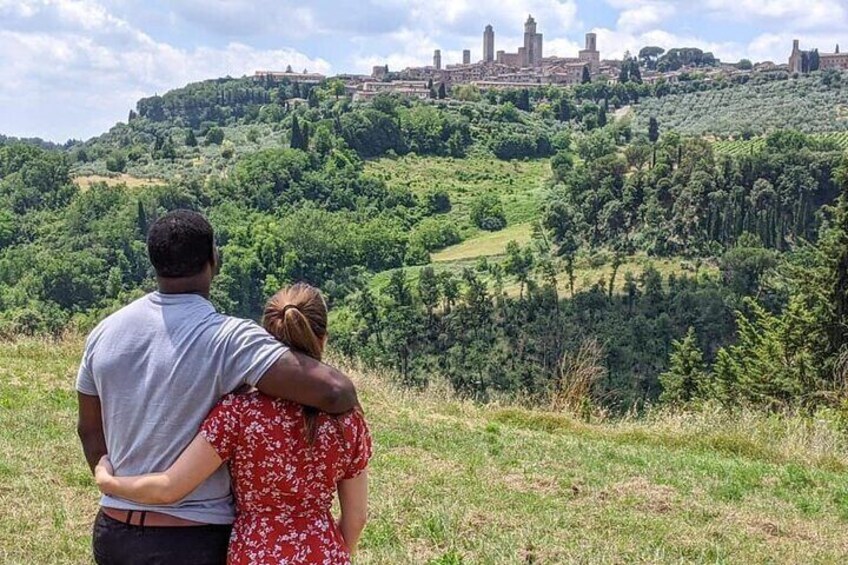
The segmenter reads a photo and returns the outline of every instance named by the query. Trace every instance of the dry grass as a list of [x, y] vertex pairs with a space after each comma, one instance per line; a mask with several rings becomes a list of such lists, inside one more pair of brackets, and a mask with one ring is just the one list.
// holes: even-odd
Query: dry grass
[[[727, 413], [711, 407], [698, 414], [656, 411], [643, 418], [590, 424], [562, 413], [533, 411], [505, 404], [482, 406], [455, 399], [442, 381], [422, 393], [395, 387], [391, 376], [352, 368], [376, 440], [370, 521], [363, 539], [359, 563], [375, 564], [540, 563], [840, 563], [848, 552], [848, 450], [845, 437], [823, 420], [764, 416], [751, 412]], [[60, 342], [34, 341], [0, 344], [0, 537], [0, 563], [90, 563], [89, 526], [98, 500], [75, 439], [73, 379], [82, 340], [71, 339]]]
[[114, 186], [123, 185], [130, 189], [141, 188], [158, 184], [162, 184], [163, 180], [152, 178], [138, 178], [125, 173], [112, 176], [92, 175], [84, 175], [75, 177], [74, 182], [79, 186], [81, 191], [87, 191], [93, 184], [104, 183], [110, 186]]
[[447, 248], [432, 255], [432, 262], [439, 263], [461, 261], [473, 259], [480, 257], [488, 257], [506, 254], [507, 243], [514, 241], [524, 246], [531, 241], [531, 224], [520, 224], [514, 226], [510, 226], [498, 232], [481, 232], [477, 235], [459, 244]]

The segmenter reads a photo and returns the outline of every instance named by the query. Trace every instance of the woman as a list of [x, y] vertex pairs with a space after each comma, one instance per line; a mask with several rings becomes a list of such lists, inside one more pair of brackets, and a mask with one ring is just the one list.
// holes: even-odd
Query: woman
[[[257, 392], [226, 396], [206, 419], [198, 435], [172, 466], [165, 472], [131, 477], [115, 477], [106, 457], [96, 469], [97, 484], [103, 493], [147, 504], [169, 504], [184, 498], [226, 461], [230, 465], [237, 512], [229, 548], [229, 562], [235, 564], [340, 564], [349, 563], [366, 520], [367, 500], [367, 466], [372, 450], [370, 435], [361, 409], [337, 418], [290, 402], [273, 399]], [[278, 292], [267, 304], [263, 319], [264, 327], [282, 342], [320, 360], [327, 340], [327, 306], [319, 291], [307, 284], [298, 284]], [[342, 513], [337, 523], [332, 519], [331, 507], [337, 492]]]

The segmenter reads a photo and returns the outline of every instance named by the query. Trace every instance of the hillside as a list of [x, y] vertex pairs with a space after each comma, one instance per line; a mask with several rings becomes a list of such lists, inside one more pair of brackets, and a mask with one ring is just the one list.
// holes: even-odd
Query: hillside
[[805, 133], [848, 132], [848, 83], [845, 76], [838, 73], [817, 73], [795, 79], [787, 76], [784, 80], [754, 81], [744, 85], [732, 86], [644, 99], [634, 107], [635, 115], [634, 128], [646, 131], [650, 117], [656, 117], [665, 131], [675, 131], [683, 135], [739, 136], [743, 134], [761, 135], [784, 129], [794, 129]]
[[[371, 519], [364, 536], [358, 564], [430, 563], [434, 564], [611, 562], [837, 563], [848, 551], [848, 445], [822, 421], [768, 420], [745, 412], [733, 416], [711, 411], [700, 416], [666, 415], [639, 422], [584, 423], [563, 415], [495, 405], [478, 406], [455, 400], [435, 389], [425, 393], [404, 392], [390, 384], [390, 376], [354, 371], [377, 445], [372, 467]], [[56, 343], [32, 339], [0, 344], [0, 502], [0, 563], [86, 563], [89, 558], [89, 526], [98, 501], [75, 436], [73, 379], [83, 341], [73, 338]]]

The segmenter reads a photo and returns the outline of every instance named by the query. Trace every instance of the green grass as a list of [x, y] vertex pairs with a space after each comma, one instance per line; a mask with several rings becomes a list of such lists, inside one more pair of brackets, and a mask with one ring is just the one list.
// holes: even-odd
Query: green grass
[[503, 230], [495, 232], [486, 232], [482, 231], [473, 237], [462, 242], [433, 254], [431, 258], [433, 262], [439, 263], [460, 261], [484, 257], [496, 256], [505, 254], [507, 245], [511, 241], [515, 241], [522, 245], [529, 243], [531, 239], [531, 224], [519, 224], [517, 225], [509, 226]]
[[537, 217], [547, 181], [551, 176], [549, 160], [545, 159], [529, 161], [503, 161], [490, 157], [471, 157], [464, 159], [425, 157], [411, 155], [393, 159], [384, 158], [366, 163], [366, 172], [385, 181], [389, 186], [407, 188], [417, 195], [423, 195], [434, 189], [446, 189], [451, 196], [452, 207], [449, 216], [456, 219], [468, 236], [477, 230], [470, 225], [470, 204], [478, 195], [488, 192], [494, 192], [501, 198], [508, 224], [512, 226], [529, 222]]
[[[848, 551], [848, 451], [845, 438], [818, 421], [759, 416], [751, 413], [655, 414], [644, 420], [587, 424], [564, 415], [499, 405], [479, 406], [457, 400], [438, 390], [416, 393], [400, 391], [390, 384], [390, 377], [354, 370], [377, 445], [372, 468], [371, 518], [363, 538], [358, 563], [732, 563], [840, 563]], [[32, 340], [0, 345], [0, 557], [2, 563], [90, 563], [89, 529], [98, 501], [74, 434], [74, 373], [82, 342], [78, 338], [59, 343]]]

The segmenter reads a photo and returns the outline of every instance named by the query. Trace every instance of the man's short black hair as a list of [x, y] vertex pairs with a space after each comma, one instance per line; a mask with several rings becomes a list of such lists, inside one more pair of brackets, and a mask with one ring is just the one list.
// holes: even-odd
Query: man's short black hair
[[201, 213], [188, 210], [175, 210], [159, 218], [150, 228], [147, 239], [148, 254], [158, 276], [164, 278], [180, 278], [198, 275], [214, 257], [214, 235], [212, 226]]

